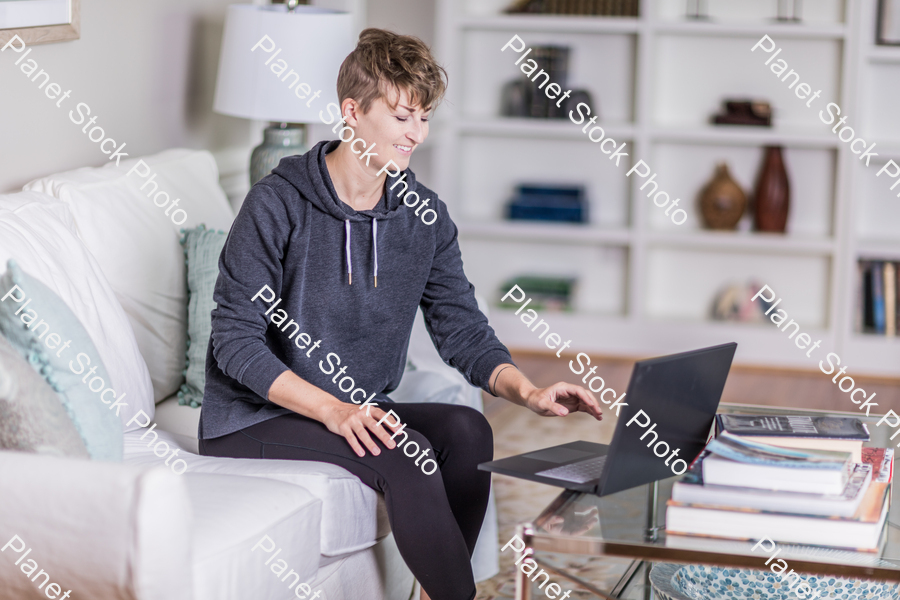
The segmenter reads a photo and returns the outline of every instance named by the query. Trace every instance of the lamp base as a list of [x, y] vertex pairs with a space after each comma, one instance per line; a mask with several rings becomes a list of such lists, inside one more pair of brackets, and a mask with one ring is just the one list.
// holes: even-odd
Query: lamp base
[[254, 148], [251, 155], [250, 174], [250, 182], [251, 186], [270, 173], [278, 164], [282, 158], [305, 153], [310, 149], [305, 144], [306, 132], [305, 124], [287, 124], [283, 123], [277, 126], [271, 125], [264, 130], [264, 140], [260, 145]]

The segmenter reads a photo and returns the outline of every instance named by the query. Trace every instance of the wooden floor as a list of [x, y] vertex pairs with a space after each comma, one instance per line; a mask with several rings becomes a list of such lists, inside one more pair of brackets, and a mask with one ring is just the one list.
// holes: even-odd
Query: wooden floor
[[[819, 409], [858, 412], [858, 406], [850, 401], [849, 394], [840, 391], [830, 376], [818, 371], [802, 371], [767, 369], [753, 367], [733, 366], [730, 372], [721, 401], [730, 403]], [[542, 387], [560, 381], [581, 384], [581, 376], [575, 375], [568, 367], [569, 362], [575, 355], [558, 358], [552, 353], [543, 354], [513, 351], [513, 359], [522, 372], [536, 385]], [[857, 387], [864, 389], [867, 396], [876, 395], [872, 402], [879, 406], [870, 413], [882, 414], [891, 409], [900, 414], [900, 379], [861, 377], [853, 377]], [[593, 364], [599, 365], [597, 374], [602, 375], [607, 384], [621, 394], [627, 387], [634, 361], [615, 358], [599, 358], [592, 355]], [[485, 409], [487, 413], [498, 409], [505, 401], [485, 395]]]

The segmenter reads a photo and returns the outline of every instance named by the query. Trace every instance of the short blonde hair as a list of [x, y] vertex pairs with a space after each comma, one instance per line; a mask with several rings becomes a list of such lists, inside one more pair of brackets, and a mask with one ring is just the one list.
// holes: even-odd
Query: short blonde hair
[[[364, 115], [368, 111], [374, 101], [381, 98], [388, 102], [392, 91], [406, 90], [413, 105], [429, 110], [434, 109], [440, 102], [446, 90], [446, 72], [435, 60], [426, 44], [417, 37], [397, 34], [383, 29], [367, 28], [360, 33], [357, 47], [348, 55], [341, 65], [337, 81], [337, 90], [340, 103], [349, 98], [357, 100]], [[396, 108], [396, 101], [391, 107]]]

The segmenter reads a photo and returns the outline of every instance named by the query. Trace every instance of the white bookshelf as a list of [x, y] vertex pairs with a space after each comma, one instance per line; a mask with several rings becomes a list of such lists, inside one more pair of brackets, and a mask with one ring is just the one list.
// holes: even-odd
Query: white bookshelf
[[[432, 127], [430, 181], [447, 203], [458, 226], [467, 273], [478, 291], [496, 305], [503, 281], [521, 274], [571, 275], [580, 279], [572, 313], [541, 314], [564, 339], [573, 339], [570, 351], [610, 355], [647, 356], [737, 340], [737, 363], [816, 370], [817, 364], [773, 326], [715, 322], [706, 317], [715, 292], [727, 284], [756, 279], [776, 289], [784, 308], [826, 351], [839, 353], [850, 372], [900, 377], [900, 342], [853, 331], [857, 281], [856, 262], [859, 256], [900, 257], [900, 203], [874, 165], [867, 170], [817, 116], [829, 100], [838, 103], [859, 135], [877, 142], [881, 158], [888, 149], [900, 157], [900, 112], [895, 99], [900, 92], [900, 48], [874, 46], [874, 1], [824, 0], [803, 3], [803, 23], [775, 23], [776, 0], [719, 0], [709, 3], [713, 18], [704, 23], [684, 20], [685, 0], [642, 0], [640, 18], [502, 15], [508, 0], [437, 0], [435, 53], [450, 73], [450, 89]], [[552, 43], [571, 46], [568, 88], [589, 88], [607, 135], [628, 144], [629, 160], [649, 162], [663, 190], [680, 199], [690, 218], [678, 227], [638, 189], [643, 180], [624, 177], [632, 163], [617, 168], [570, 120], [509, 119], [499, 116], [501, 86], [520, 74], [512, 52], [499, 49], [516, 33], [530, 46]], [[783, 145], [793, 196], [786, 235], [703, 230], [696, 197], [720, 160], [726, 161], [734, 178], [748, 193], [754, 188], [765, 145]], [[583, 183], [591, 204], [591, 224], [580, 226], [505, 221], [501, 216], [516, 183]], [[769, 99], [775, 111], [774, 128], [711, 126], [708, 120], [726, 96]], [[749, 48], [766, 33], [783, 49], [780, 56], [823, 96], [809, 109], [764, 64], [766, 56]], [[513, 313], [493, 308], [491, 322], [510, 348], [547, 350]]]

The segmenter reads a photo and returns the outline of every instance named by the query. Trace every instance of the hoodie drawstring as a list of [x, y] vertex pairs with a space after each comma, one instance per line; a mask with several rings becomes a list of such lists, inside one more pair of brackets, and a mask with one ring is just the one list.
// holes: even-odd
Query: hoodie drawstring
[[[351, 249], [351, 225], [349, 219], [345, 219], [345, 250], [347, 262], [348, 274], [348, 284], [352, 286], [352, 272]], [[373, 232], [374, 266], [374, 284], [377, 288], [378, 262], [377, 229], [377, 221], [374, 217], [372, 220], [373, 226], [372, 230]]]
[[345, 228], [346, 236], [345, 249], [347, 261], [348, 275], [348, 279], [349, 285], [352, 285], [352, 272], [351, 251], [350, 247], [351, 241], [350, 232], [351, 226], [348, 218], [345, 222]]
[[377, 233], [377, 220], [373, 217], [373, 236], [374, 258], [374, 285], [377, 289], [378, 260]]

